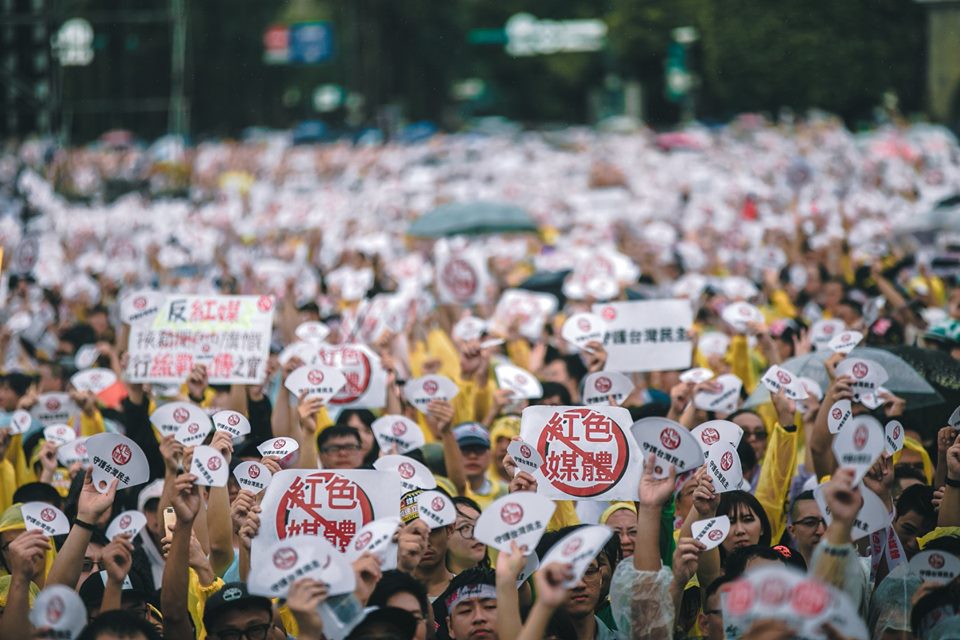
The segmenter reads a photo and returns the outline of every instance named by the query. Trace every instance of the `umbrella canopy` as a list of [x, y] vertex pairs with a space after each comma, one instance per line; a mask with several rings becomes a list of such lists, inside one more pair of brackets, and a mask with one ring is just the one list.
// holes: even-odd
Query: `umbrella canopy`
[[524, 209], [513, 205], [490, 202], [474, 202], [446, 204], [429, 211], [413, 222], [408, 231], [409, 235], [421, 237], [438, 237], [458, 235], [476, 235], [509, 232], [537, 232], [537, 224]]
[[[941, 404], [944, 400], [940, 395], [922, 375], [903, 359], [890, 351], [867, 347], [857, 347], [848, 356], [871, 360], [883, 366], [890, 378], [882, 386], [906, 400], [908, 408], [915, 409]], [[825, 350], [789, 359], [780, 365], [797, 376], [814, 379], [825, 392], [830, 384], [829, 374], [824, 363], [833, 353]], [[755, 407], [770, 401], [769, 392], [763, 385], [759, 385], [745, 402], [746, 407]]]

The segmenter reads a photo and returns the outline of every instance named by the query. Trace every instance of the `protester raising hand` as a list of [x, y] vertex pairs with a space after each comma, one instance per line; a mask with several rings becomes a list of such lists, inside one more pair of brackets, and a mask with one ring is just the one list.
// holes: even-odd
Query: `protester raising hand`
[[534, 584], [537, 598], [516, 640], [540, 640], [546, 637], [546, 630], [551, 618], [556, 610], [563, 605], [567, 598], [569, 590], [563, 585], [573, 578], [572, 568], [569, 564], [551, 563], [539, 569], [534, 575]]
[[329, 589], [325, 583], [309, 578], [301, 578], [292, 584], [286, 599], [286, 604], [296, 620], [299, 632], [298, 640], [324, 640], [323, 627], [319, 612], [320, 605], [327, 600]]
[[582, 351], [582, 355], [589, 373], [599, 372], [603, 370], [607, 360], [608, 354], [602, 343], [598, 341], [590, 341], [585, 346], [586, 348]]
[[396, 535], [398, 547], [398, 569], [407, 573], [412, 574], [419, 564], [422, 557], [426, 550], [430, 531], [427, 525], [421, 519], [416, 519], [400, 528]]

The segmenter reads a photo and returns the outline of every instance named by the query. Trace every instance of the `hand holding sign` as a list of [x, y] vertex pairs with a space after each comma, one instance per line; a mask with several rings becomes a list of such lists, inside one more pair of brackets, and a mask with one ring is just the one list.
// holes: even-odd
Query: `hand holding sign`
[[373, 422], [371, 428], [382, 452], [391, 452], [402, 455], [419, 448], [425, 444], [425, 438], [422, 430], [417, 423], [401, 415], [384, 415]]
[[45, 536], [50, 537], [67, 534], [70, 529], [70, 523], [66, 515], [59, 509], [45, 502], [28, 502], [21, 505], [21, 511], [24, 522], [24, 526], [27, 531], [41, 531]]
[[285, 378], [284, 386], [297, 398], [316, 398], [326, 405], [346, 384], [346, 378], [338, 368], [320, 365], [306, 365], [298, 368]]
[[529, 492], [521, 492], [503, 496], [492, 503], [482, 512], [477, 520], [474, 535], [475, 539], [501, 551], [510, 551], [512, 543], [516, 543], [523, 554], [527, 555], [535, 549], [546, 529], [548, 523], [556, 508], [554, 502], [548, 498]]
[[458, 394], [459, 389], [455, 383], [445, 376], [432, 374], [409, 380], [404, 387], [404, 391], [407, 401], [424, 414], [427, 410], [427, 406], [434, 400], [441, 400], [450, 401]]
[[704, 551], [712, 549], [720, 545], [729, 533], [731, 524], [728, 516], [718, 516], [693, 522], [691, 531], [694, 540], [698, 541], [704, 545]]
[[498, 385], [501, 389], [509, 389], [515, 398], [534, 399], [541, 398], [543, 391], [541, 384], [533, 374], [525, 370], [515, 366], [507, 364], [503, 364], [495, 367], [495, 375], [497, 379]]
[[631, 379], [625, 374], [613, 371], [598, 371], [587, 375], [583, 383], [583, 403], [587, 405], [602, 404], [608, 404], [621, 405], [633, 391], [635, 385]]
[[561, 331], [561, 335], [565, 341], [578, 349], [587, 350], [586, 344], [594, 341], [602, 342], [606, 328], [606, 322], [598, 315], [591, 313], [578, 313], [569, 317], [565, 322]]
[[86, 448], [91, 462], [93, 484], [100, 493], [109, 493], [113, 479], [118, 481], [117, 489], [126, 489], [149, 481], [149, 467], [146, 456], [138, 445], [128, 437], [118, 434], [102, 433], [89, 437], [86, 441]]
[[871, 416], [864, 414], [851, 419], [848, 425], [835, 436], [833, 443], [833, 452], [840, 467], [854, 470], [853, 486], [858, 485], [865, 474], [883, 452], [885, 444], [884, 429], [876, 419]]
[[196, 484], [201, 486], [220, 487], [226, 486], [229, 475], [228, 463], [222, 454], [216, 449], [209, 446], [202, 445], [194, 448], [191, 464], [190, 473], [197, 477]]
[[251, 432], [251, 428], [250, 423], [246, 416], [236, 411], [230, 410], [222, 410], [212, 415], [212, 419], [216, 431], [225, 431], [231, 435], [235, 443]]
[[593, 525], [579, 528], [557, 541], [544, 556], [540, 565], [547, 566], [554, 563], [570, 566], [569, 578], [562, 583], [565, 588], [573, 588], [580, 580], [591, 563], [600, 552], [613, 533], [611, 529], [602, 525]]
[[142, 513], [138, 511], [124, 511], [113, 519], [107, 528], [106, 533], [107, 539], [112, 541], [119, 535], [128, 535], [131, 539], [137, 536], [146, 524], [146, 516]]

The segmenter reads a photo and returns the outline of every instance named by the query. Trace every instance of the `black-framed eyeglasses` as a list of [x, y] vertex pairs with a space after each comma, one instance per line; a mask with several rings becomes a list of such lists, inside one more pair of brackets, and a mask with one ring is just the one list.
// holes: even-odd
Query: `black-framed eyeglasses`
[[354, 444], [344, 444], [342, 445], [329, 445], [321, 448], [321, 452], [325, 454], [337, 454], [343, 452], [354, 452], [360, 450], [360, 445]]
[[84, 558], [82, 565], [82, 573], [87, 573], [92, 571], [95, 564], [99, 571], [102, 569], [101, 561], [88, 558]]
[[812, 529], [822, 525], [826, 528], [826, 523], [823, 518], [815, 517], [808, 517], [797, 521], [793, 524], [796, 526], [800, 526]]
[[468, 540], [473, 540], [474, 538], [475, 525], [473, 524], [465, 523], [454, 529], [463, 539]]
[[248, 627], [242, 630], [234, 629], [226, 629], [215, 633], [214, 635], [221, 640], [239, 640], [244, 637], [247, 640], [265, 640], [273, 624], [256, 624]]
[[720, 609], [711, 609], [709, 610], [705, 610], [702, 612], [706, 615], [722, 615], [722, 610]]
[[761, 430], [752, 431], [744, 430], [744, 436], [748, 438], [753, 437], [759, 440], [767, 440], [767, 432], [761, 429]]

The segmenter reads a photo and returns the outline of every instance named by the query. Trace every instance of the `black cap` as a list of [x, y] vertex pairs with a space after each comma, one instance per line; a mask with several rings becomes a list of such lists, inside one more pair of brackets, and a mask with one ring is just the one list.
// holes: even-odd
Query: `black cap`
[[204, 627], [208, 629], [212, 626], [214, 619], [228, 611], [237, 608], [247, 609], [252, 608], [260, 608], [272, 615], [272, 604], [270, 599], [260, 596], [250, 595], [244, 582], [232, 582], [226, 584], [217, 592], [206, 601], [203, 618]]
[[364, 618], [351, 632], [347, 637], [347, 640], [411, 640], [415, 637], [418, 622], [410, 612], [396, 607], [382, 607], [368, 613]]

